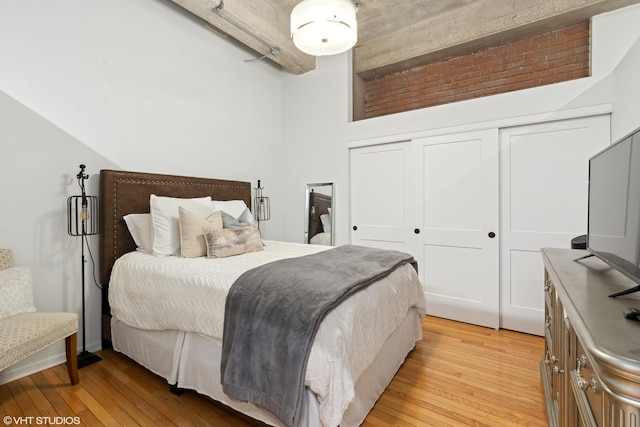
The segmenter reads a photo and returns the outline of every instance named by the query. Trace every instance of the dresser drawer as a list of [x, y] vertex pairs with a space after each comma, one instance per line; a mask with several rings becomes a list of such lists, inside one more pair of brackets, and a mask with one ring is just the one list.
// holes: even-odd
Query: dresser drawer
[[554, 321], [555, 313], [555, 296], [553, 284], [549, 279], [547, 271], [545, 269], [545, 283], [544, 287], [545, 307], [545, 312], [544, 335], [546, 340], [547, 358], [553, 354]]
[[553, 283], [549, 278], [547, 272], [545, 271], [544, 293], [545, 299], [545, 304], [547, 309], [550, 313], [554, 313], [554, 303], [555, 295]]
[[584, 258], [585, 251], [544, 248], [542, 254], [544, 263], [545, 351], [541, 365], [541, 374], [549, 427], [640, 427], [640, 347], [638, 323], [623, 318], [622, 312], [629, 304], [628, 300], [607, 297], [615, 290], [626, 289], [633, 285], [630, 279], [609, 267], [597, 257]]
[[576, 339], [576, 354], [578, 355], [572, 367], [570, 378], [573, 391], [578, 408], [579, 416], [584, 426], [596, 426], [603, 425], [604, 419], [604, 410], [606, 397], [602, 386], [593, 369], [590, 361], [580, 341]]

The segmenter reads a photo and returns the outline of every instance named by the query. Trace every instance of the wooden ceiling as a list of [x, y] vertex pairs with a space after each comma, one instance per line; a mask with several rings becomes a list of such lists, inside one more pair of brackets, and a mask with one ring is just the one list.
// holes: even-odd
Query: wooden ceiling
[[[640, 0], [363, 0], [357, 1], [358, 41], [353, 51], [354, 72], [365, 80], [400, 71], [432, 61], [476, 51], [522, 37], [581, 22], [595, 15], [640, 2]], [[295, 74], [302, 74], [315, 69], [315, 57], [300, 52], [291, 41], [289, 18], [291, 11], [300, 0], [182, 0], [171, 0], [200, 18], [217, 31], [228, 35], [255, 51], [257, 57], [263, 56], [280, 65], [282, 69]], [[273, 54], [272, 48], [277, 48], [277, 54]]]

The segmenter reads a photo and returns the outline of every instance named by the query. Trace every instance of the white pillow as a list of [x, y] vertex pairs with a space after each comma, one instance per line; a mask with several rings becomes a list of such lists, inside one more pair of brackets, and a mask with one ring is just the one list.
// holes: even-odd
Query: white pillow
[[130, 233], [139, 250], [141, 250], [151, 254], [153, 250], [152, 227], [152, 221], [150, 212], [145, 214], [128, 214], [123, 217]]
[[31, 271], [26, 267], [14, 267], [0, 271], [0, 320], [22, 313], [35, 312], [32, 275]]
[[320, 217], [321, 222], [323, 229], [323, 231], [327, 233], [331, 233], [332, 229], [331, 218], [329, 214], [321, 214]]
[[158, 196], [153, 193], [150, 197], [150, 206], [152, 222], [152, 254], [156, 256], [163, 256], [180, 255], [180, 240], [179, 223], [178, 219], [179, 215], [179, 206], [191, 211], [194, 215], [204, 218], [208, 217], [213, 211], [210, 197], [188, 199]]
[[238, 219], [244, 212], [247, 208], [247, 206], [243, 200], [217, 201], [213, 200], [212, 203], [213, 211], [222, 211], [232, 216], [233, 218]]
[[193, 258], [207, 255], [207, 248], [203, 228], [212, 229], [223, 229], [222, 211], [217, 211], [213, 213], [206, 218], [202, 218], [192, 213], [187, 209], [179, 207], [179, 222], [181, 253], [182, 257], [187, 258]]

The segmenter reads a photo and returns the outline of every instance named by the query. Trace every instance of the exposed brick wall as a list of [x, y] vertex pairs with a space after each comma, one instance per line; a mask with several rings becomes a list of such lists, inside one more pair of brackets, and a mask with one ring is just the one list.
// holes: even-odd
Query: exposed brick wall
[[589, 21], [582, 23], [515, 41], [459, 57], [454, 57], [401, 72], [377, 78], [364, 83], [365, 99], [365, 118], [374, 117], [507, 92], [586, 77], [590, 75], [590, 26]]

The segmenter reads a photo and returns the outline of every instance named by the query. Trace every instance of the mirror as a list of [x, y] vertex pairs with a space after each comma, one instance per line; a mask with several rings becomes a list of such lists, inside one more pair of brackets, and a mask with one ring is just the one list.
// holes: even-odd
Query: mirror
[[334, 245], [333, 220], [335, 213], [333, 209], [333, 183], [316, 183], [314, 184], [307, 184], [306, 194], [305, 225], [305, 229], [304, 242], [309, 244], [330, 245]]

